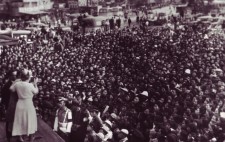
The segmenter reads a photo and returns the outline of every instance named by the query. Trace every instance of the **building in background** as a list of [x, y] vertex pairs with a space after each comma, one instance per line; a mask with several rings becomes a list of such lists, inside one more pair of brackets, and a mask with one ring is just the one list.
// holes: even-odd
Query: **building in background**
[[68, 8], [73, 9], [78, 9], [79, 5], [78, 4], [78, 0], [68, 0], [67, 4], [68, 2]]
[[16, 0], [8, 0], [10, 1], [6, 2], [7, 8], [8, 6], [8, 11], [11, 16], [20, 16], [24, 14], [26, 14], [35, 15], [44, 13], [45, 10], [48, 10], [52, 8], [53, 4], [54, 3], [49, 0], [18, 0], [20, 1]]
[[19, 11], [20, 13], [33, 12], [40, 12], [46, 10], [51, 9], [53, 4], [50, 0], [23, 0], [24, 5], [22, 6], [24, 7], [19, 7]]
[[98, 14], [99, 8], [100, 10], [99, 3], [101, 1], [97, 0], [78, 0], [79, 10], [80, 13], [84, 13], [88, 12], [86, 13], [97, 16]]

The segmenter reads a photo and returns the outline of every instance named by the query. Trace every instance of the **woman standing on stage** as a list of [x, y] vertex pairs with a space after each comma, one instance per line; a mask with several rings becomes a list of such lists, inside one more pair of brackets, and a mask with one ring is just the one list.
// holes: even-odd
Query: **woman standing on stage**
[[18, 101], [16, 107], [14, 121], [12, 133], [12, 136], [19, 136], [20, 140], [20, 141], [24, 141], [23, 138], [23, 136], [30, 136], [31, 142], [33, 138], [33, 134], [37, 131], [37, 117], [35, 108], [32, 100], [34, 95], [38, 93], [37, 81], [36, 77], [33, 82], [34, 83], [29, 83], [31, 79], [31, 72], [25, 69], [24, 69], [21, 76], [21, 81], [14, 83], [10, 88], [10, 89], [12, 92], [16, 92], [18, 95]]

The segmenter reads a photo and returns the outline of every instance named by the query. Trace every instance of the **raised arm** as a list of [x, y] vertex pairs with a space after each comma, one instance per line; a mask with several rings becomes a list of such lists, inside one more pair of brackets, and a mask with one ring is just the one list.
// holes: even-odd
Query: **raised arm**
[[37, 86], [38, 78], [35, 78], [33, 83], [33, 87], [32, 92], [35, 94], [39, 93], [37, 92], [39, 91]]

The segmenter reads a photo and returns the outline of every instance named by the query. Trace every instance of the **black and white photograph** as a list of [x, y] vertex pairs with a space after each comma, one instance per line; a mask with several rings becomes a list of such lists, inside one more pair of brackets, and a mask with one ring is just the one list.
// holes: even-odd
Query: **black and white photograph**
[[0, 142], [225, 142], [225, 0], [0, 0]]

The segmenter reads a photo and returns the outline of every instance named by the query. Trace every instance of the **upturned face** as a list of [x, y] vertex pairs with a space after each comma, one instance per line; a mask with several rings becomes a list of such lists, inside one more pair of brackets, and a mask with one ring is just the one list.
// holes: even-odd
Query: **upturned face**
[[147, 108], [144, 112], [144, 114], [148, 115], [149, 114], [150, 114], [149, 108], [148, 110]]
[[127, 100], [125, 101], [129, 101], [130, 99], [131, 98], [127, 95], [125, 99]]
[[159, 110], [159, 108], [157, 104], [154, 105], [154, 110], [157, 111]]
[[134, 102], [135, 104], [139, 102], [139, 98], [137, 97], [135, 97]]
[[105, 95], [107, 95], [107, 91], [105, 89], [103, 92], [103, 95], [107, 96]]

